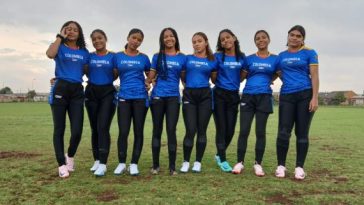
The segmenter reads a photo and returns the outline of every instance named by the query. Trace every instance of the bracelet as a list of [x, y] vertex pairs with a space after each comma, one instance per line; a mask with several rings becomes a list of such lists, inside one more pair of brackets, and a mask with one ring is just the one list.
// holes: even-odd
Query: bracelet
[[66, 40], [65, 39], [62, 35], [58, 34], [57, 33], [56, 38], [58, 37], [61, 38], [62, 41]]

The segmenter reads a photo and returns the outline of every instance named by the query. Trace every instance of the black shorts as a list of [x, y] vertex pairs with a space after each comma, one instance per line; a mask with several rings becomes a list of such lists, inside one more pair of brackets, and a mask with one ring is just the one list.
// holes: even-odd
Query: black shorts
[[52, 88], [49, 100], [50, 105], [67, 105], [71, 103], [71, 102], [82, 103], [83, 105], [84, 99], [84, 92], [83, 87], [81, 83], [72, 83], [64, 80], [58, 79], [57, 79], [53, 87]]
[[208, 87], [206, 88], [187, 88], [183, 90], [183, 95], [182, 100], [184, 104], [189, 103], [194, 105], [198, 105], [201, 103], [208, 101], [209, 101], [211, 105], [212, 99], [211, 89]]
[[87, 84], [85, 91], [85, 100], [96, 101], [102, 100], [104, 97], [109, 95], [112, 94], [114, 95], [116, 91], [113, 85], [112, 84], [108, 85], [97, 85], [89, 83]]
[[273, 113], [273, 104], [272, 95], [270, 94], [254, 94], [256, 95], [248, 94], [243, 94], [240, 101], [240, 111], [243, 112], [254, 112]]

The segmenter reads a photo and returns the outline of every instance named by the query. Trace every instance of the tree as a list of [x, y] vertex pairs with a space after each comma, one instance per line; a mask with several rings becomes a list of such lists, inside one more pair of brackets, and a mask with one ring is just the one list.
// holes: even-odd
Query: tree
[[336, 94], [335, 97], [334, 96], [331, 100], [331, 103], [329, 104], [335, 105], [339, 105], [344, 102], [346, 101], [346, 99], [343, 92], [340, 92]]
[[33, 101], [35, 96], [36, 96], [36, 94], [35, 90], [29, 90], [27, 94], [27, 96], [28, 100], [29, 100]]
[[12, 88], [7, 87], [3, 87], [5, 88], [0, 89], [0, 94], [13, 94], [13, 93], [11, 89]]

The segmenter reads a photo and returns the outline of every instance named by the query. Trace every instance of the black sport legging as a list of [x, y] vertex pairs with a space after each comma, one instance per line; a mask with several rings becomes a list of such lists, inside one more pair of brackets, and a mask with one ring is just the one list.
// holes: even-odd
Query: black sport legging
[[159, 97], [152, 99], [151, 106], [152, 117], [153, 123], [152, 149], [153, 159], [153, 168], [159, 168], [159, 159], [161, 143], [161, 137], [163, 128], [164, 114], [166, 117], [166, 127], [168, 142], [169, 166], [169, 170], [175, 170], [176, 152], [177, 145], [176, 128], [179, 116], [180, 108], [179, 97]]
[[64, 135], [66, 124], [66, 113], [68, 113], [70, 123], [71, 135], [68, 150], [68, 157], [74, 157], [81, 139], [83, 125], [84, 103], [84, 97], [83, 86], [79, 83], [72, 83], [62, 80], [57, 80], [53, 88], [51, 99], [50, 101], [54, 125], [53, 140], [56, 158], [59, 166], [65, 165], [64, 144]]
[[196, 150], [196, 161], [201, 162], [206, 146], [207, 139], [206, 134], [207, 127], [212, 113], [212, 103], [211, 92], [210, 88], [186, 88], [183, 93], [183, 114], [186, 131], [183, 144], [184, 160], [189, 162], [192, 150], [193, 149], [194, 137], [197, 131]]
[[312, 97], [312, 89], [302, 91], [290, 94], [284, 94], [280, 95], [279, 108], [279, 120], [277, 142], [277, 153], [278, 165], [285, 166], [286, 158], [289, 146], [289, 142], [293, 126], [295, 126], [295, 133], [297, 140], [296, 147], [297, 151], [296, 160], [296, 167], [301, 167], [303, 168], [309, 145], [309, 140], [308, 138], [310, 125], [314, 114], [314, 112], [309, 112], [309, 104]]
[[131, 163], [138, 164], [139, 159], [142, 151], [143, 146], [144, 134], [144, 126], [146, 115], [148, 109], [146, 106], [146, 99], [130, 99], [126, 100], [122, 99], [124, 100], [119, 100], [118, 113], [118, 124], [119, 128], [118, 147], [118, 153], [119, 163], [125, 163], [127, 156], [128, 140], [128, 136], [130, 131], [131, 121], [133, 120], [134, 143], [132, 156]]
[[92, 133], [91, 140], [92, 146], [93, 156], [95, 160], [100, 160], [100, 164], [106, 164], [108, 158], [110, 147], [110, 127], [115, 111], [116, 107], [114, 103], [113, 104], [115, 91], [113, 85], [96, 85], [88, 84], [85, 93], [86, 97], [85, 104], [87, 111], [90, 123]]
[[237, 118], [239, 101], [239, 96], [238, 91], [232, 91], [216, 87], [214, 90], [214, 113], [213, 111], [214, 116], [216, 131], [216, 140], [217, 154], [219, 155], [221, 162], [226, 161], [226, 150], [230, 143], [234, 135]]

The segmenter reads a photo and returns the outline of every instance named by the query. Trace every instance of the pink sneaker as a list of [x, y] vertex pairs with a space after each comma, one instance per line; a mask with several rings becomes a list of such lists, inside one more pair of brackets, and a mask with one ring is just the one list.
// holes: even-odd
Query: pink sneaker
[[242, 170], [243, 172], [244, 166], [242, 163], [243, 162], [240, 162], [236, 164], [235, 165], [232, 171], [233, 174], [241, 174]]
[[252, 167], [254, 168], [255, 175], [259, 177], [263, 177], [265, 174], [261, 165], [260, 164], [256, 164]]
[[67, 165], [63, 165], [59, 167], [58, 166], [59, 176], [59, 177], [64, 178], [70, 177], [69, 176], [69, 172], [67, 167], [65, 166]]
[[279, 165], [276, 170], [275, 172], [275, 176], [279, 178], [284, 178], [285, 176], [286, 168], [284, 166], [280, 165]]
[[74, 158], [72, 157], [68, 157], [68, 154], [65, 155], [66, 161], [66, 167], [67, 167], [69, 172], [73, 172], [75, 170], [74, 167]]
[[295, 170], [295, 179], [299, 180], [303, 180], [304, 179], [306, 175], [303, 169], [304, 168], [298, 167], [296, 167]]

